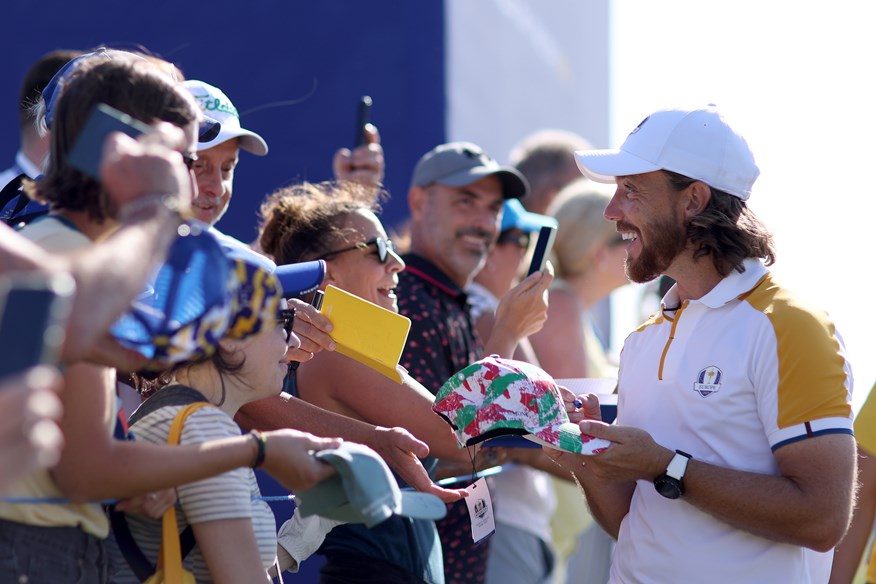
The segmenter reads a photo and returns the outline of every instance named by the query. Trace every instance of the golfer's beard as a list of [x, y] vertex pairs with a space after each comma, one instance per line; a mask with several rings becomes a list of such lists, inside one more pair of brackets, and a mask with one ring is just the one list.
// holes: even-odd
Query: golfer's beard
[[630, 280], [639, 283], [644, 283], [653, 280], [663, 274], [670, 266], [674, 260], [686, 247], [686, 230], [672, 221], [668, 220], [650, 225], [643, 230], [639, 230], [641, 252], [635, 260], [628, 255], [625, 264], [627, 276]]

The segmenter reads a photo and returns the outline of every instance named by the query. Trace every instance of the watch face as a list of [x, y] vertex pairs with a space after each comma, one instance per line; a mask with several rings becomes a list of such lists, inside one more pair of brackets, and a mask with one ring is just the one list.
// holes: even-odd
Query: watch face
[[661, 475], [654, 480], [654, 486], [658, 493], [663, 496], [670, 499], [679, 499], [683, 493], [683, 490], [679, 480], [663, 475]]

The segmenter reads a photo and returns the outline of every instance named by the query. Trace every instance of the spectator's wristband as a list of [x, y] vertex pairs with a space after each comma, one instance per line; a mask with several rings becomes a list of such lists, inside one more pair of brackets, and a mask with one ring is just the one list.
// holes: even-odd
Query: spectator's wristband
[[252, 438], [254, 438], [257, 449], [257, 453], [251, 466], [252, 469], [259, 468], [264, 464], [266, 453], [266, 440], [263, 434], [256, 430], [254, 430], [249, 433]]

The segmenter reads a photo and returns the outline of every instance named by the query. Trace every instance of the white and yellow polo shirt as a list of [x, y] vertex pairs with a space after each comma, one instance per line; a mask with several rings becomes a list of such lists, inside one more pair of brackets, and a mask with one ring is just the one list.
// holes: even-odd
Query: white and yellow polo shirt
[[[620, 360], [618, 424], [643, 428], [662, 446], [688, 452], [696, 459], [724, 467], [772, 475], [780, 474], [772, 452], [788, 443], [827, 433], [852, 433], [852, 377], [842, 341], [827, 315], [802, 303], [774, 281], [767, 269], [758, 260], [746, 260], [744, 273], [732, 272], [704, 297], [680, 303], [674, 287], [663, 299], [662, 310], [626, 338]], [[652, 482], [639, 480], [614, 553], [611, 582], [826, 582], [832, 553], [823, 554], [797, 546], [774, 542], [733, 528], [681, 500], [669, 500], [656, 493]]]

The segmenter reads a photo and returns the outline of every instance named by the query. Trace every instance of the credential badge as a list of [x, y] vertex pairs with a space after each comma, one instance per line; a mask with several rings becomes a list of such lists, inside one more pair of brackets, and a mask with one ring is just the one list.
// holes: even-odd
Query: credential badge
[[721, 385], [722, 371], [718, 368], [714, 366], [710, 366], [701, 370], [698, 375], [696, 381], [693, 385], [693, 389], [702, 397], [705, 398], [719, 390]]

